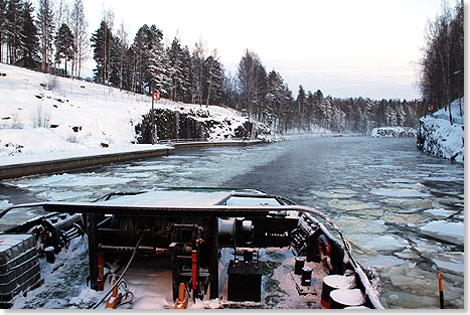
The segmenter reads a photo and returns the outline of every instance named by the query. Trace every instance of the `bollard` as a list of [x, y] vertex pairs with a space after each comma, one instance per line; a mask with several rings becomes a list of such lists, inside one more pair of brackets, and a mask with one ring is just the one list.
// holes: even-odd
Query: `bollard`
[[303, 274], [302, 273], [302, 268], [304, 267], [305, 259], [302, 257], [297, 257], [295, 260], [295, 267], [294, 274], [299, 275]]
[[307, 266], [306, 266], [302, 268], [302, 273], [301, 284], [304, 286], [310, 286], [311, 282], [312, 268]]
[[46, 261], [49, 263], [54, 263], [55, 261], [54, 247], [50, 246], [46, 248], [45, 247], [44, 252], [46, 257]]

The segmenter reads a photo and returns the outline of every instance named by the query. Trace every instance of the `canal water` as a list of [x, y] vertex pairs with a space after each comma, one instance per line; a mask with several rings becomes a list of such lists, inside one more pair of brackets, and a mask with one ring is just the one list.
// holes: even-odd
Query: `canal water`
[[[354, 137], [340, 137], [290, 141], [243, 147], [220, 147], [177, 150], [176, 155], [125, 164], [117, 164], [62, 174], [34, 176], [4, 181], [0, 186], [0, 207], [27, 201], [42, 200], [90, 200], [113, 191], [128, 191], [147, 190], [153, 187], [200, 187], [209, 186], [257, 188], [269, 193], [283, 195], [303, 205], [314, 207], [328, 214], [341, 228], [353, 247], [353, 256], [366, 268], [372, 268], [381, 279], [382, 304], [390, 308], [427, 308], [439, 306], [437, 272], [442, 271], [446, 277], [444, 281], [446, 305], [453, 308], [464, 308], [464, 169], [462, 165], [430, 156], [416, 150], [416, 139], [401, 139]], [[24, 213], [8, 217], [9, 223], [23, 220], [33, 213]]]

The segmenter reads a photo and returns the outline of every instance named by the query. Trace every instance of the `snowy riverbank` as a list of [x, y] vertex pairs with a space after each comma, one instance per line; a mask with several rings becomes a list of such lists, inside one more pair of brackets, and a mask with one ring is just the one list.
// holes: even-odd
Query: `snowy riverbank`
[[438, 111], [429, 116], [422, 117], [418, 128], [417, 143], [419, 149], [437, 156], [452, 160], [460, 163], [464, 163], [464, 103], [462, 98], [462, 116], [460, 115], [459, 100], [452, 102], [451, 109], [454, 123], [451, 126], [449, 119], [449, 112], [444, 109]]
[[[149, 113], [152, 102], [150, 97], [92, 83], [54, 76], [0, 63], [0, 137], [0, 157], [7, 157], [25, 155], [46, 155], [52, 153], [81, 153], [101, 148], [125, 150], [138, 142], [137, 126], [143, 122], [143, 116]], [[246, 133], [245, 126], [252, 123], [257, 129], [269, 134], [270, 130], [264, 125], [253, 121], [234, 110], [218, 106], [203, 106], [162, 100], [155, 103], [155, 109], [174, 113], [175, 117], [183, 116], [187, 119], [207, 125], [205, 135], [209, 141], [215, 141], [233, 138], [242, 130]]]

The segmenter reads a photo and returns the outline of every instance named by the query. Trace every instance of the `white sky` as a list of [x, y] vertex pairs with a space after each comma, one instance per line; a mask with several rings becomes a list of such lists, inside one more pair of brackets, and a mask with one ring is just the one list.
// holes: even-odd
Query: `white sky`
[[114, 30], [118, 28], [123, 20], [131, 40], [143, 24], [154, 24], [161, 29], [169, 43], [177, 33], [183, 44], [193, 48], [196, 41], [203, 38], [210, 50], [216, 48], [221, 61], [227, 70], [236, 73], [237, 66], [246, 48], [256, 52], [267, 69], [279, 71], [296, 97], [299, 83], [307, 90], [321, 89], [324, 95], [339, 97], [403, 98], [410, 99], [419, 97], [416, 69], [421, 56], [421, 50], [424, 45], [424, 31], [428, 19], [434, 19], [441, 11], [441, 0], [352, 0], [268, 1], [240, 0], [234, 1], [206, 0], [153, 1], [141, 0], [126, 1], [106, 0], [84, 0], [85, 11], [89, 24], [90, 34], [97, 29], [104, 9], [111, 9], [115, 15]]

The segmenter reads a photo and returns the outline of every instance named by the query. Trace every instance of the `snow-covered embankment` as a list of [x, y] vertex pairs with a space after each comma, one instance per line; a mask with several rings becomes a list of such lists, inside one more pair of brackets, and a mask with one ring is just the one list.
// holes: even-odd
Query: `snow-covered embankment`
[[433, 154], [437, 156], [452, 160], [457, 162], [464, 163], [464, 113], [463, 98], [462, 100], [462, 116], [460, 115], [459, 100], [452, 102], [451, 107], [451, 111], [453, 116], [453, 124], [450, 124], [449, 113], [445, 109], [441, 109], [430, 116], [422, 117], [419, 123], [417, 139], [417, 145], [419, 149]]
[[[99, 148], [106, 150], [106, 148], [127, 150], [129, 146], [135, 147], [141, 137], [136, 127], [142, 123], [144, 115], [148, 115], [152, 102], [150, 97], [88, 82], [59, 77], [0, 63], [0, 157], [9, 157], [13, 156], [76, 152], [81, 154]], [[210, 141], [234, 138], [238, 135], [251, 136], [270, 132], [269, 128], [246, 117], [232, 109], [216, 106], [203, 106], [173, 102], [163, 99], [155, 104], [156, 111], [167, 112], [162, 119], [166, 122], [156, 120], [160, 140], [165, 133], [170, 135], [172, 130], [181, 130], [177, 133], [182, 138], [196, 133], [186, 131], [190, 129], [203, 129], [199, 133]], [[246, 126], [254, 126], [256, 132], [246, 131]], [[181, 125], [179, 117], [184, 117], [185, 121]], [[169, 131], [164, 132], [162, 124]], [[178, 119], [167, 119], [170, 117], [178, 117]]]

